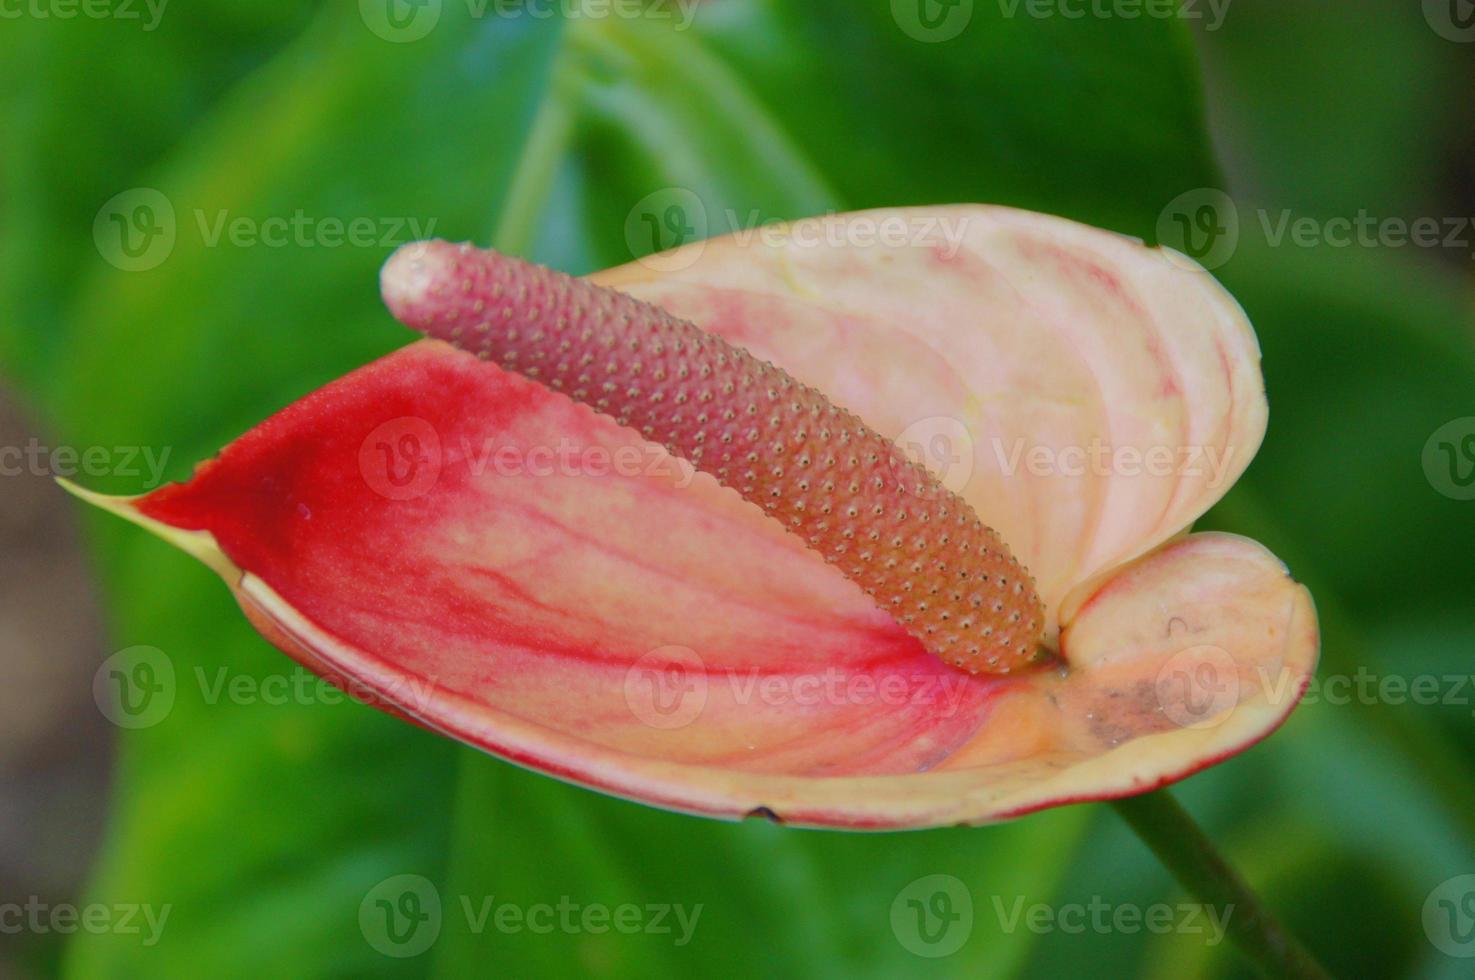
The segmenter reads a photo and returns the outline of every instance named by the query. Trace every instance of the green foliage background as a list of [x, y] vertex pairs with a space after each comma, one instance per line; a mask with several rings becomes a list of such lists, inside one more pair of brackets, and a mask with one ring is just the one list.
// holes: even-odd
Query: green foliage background
[[[368, 29], [357, 4], [199, 1], [167, 8], [155, 31], [121, 20], [19, 18], [1, 24], [0, 365], [63, 442], [173, 446], [171, 478], [291, 399], [407, 340], [379, 306], [374, 277], [388, 249], [206, 245], [192, 214], [433, 217], [437, 235], [495, 243], [578, 273], [632, 259], [625, 219], [644, 196], [673, 185], [695, 191], [720, 234], [729, 213], [768, 220], [880, 205], [978, 200], [1052, 211], [1154, 241], [1163, 207], [1185, 190], [1227, 186], [1244, 220], [1239, 246], [1217, 273], [1246, 306], [1261, 336], [1272, 409], [1271, 433], [1251, 472], [1205, 523], [1264, 539], [1314, 591], [1327, 633], [1322, 675], [1471, 673], [1474, 505], [1442, 498], [1425, 480], [1419, 454], [1437, 426], [1474, 411], [1469, 266], [1393, 249], [1274, 246], [1257, 232], [1256, 207], [1315, 215], [1455, 213], [1437, 183], [1456, 115], [1460, 50], [1428, 29], [1418, 11], [1241, 0], [1210, 45], [1229, 183], [1209, 142], [1195, 39], [1181, 20], [1005, 17], [1006, 5], [979, 1], [958, 37], [927, 44], [904, 33], [884, 0], [712, 0], [679, 32], [671, 21], [474, 15], [454, 1], [423, 40], [392, 44]], [[1060, 809], [1001, 827], [862, 837], [699, 821], [600, 797], [496, 762], [361, 707], [206, 704], [185, 687], [167, 722], [123, 738], [109, 831], [86, 901], [172, 903], [161, 943], [113, 934], [36, 944], [35, 968], [69, 977], [603, 976], [1241, 976], [1240, 960], [1192, 935], [1005, 932], [992, 901], [1149, 903], [1184, 899], [1142, 846], [1101, 806]], [[1445, 878], [1475, 870], [1471, 708], [1317, 703], [1300, 709], [1277, 737], [1178, 788], [1239, 867], [1338, 974], [1455, 977], [1462, 969], [1423, 938], [1423, 898]], [[115, 646], [158, 645], [181, 667], [271, 676], [284, 661], [250, 630], [213, 574], [141, 533], [90, 518]], [[375, 953], [358, 930], [359, 901], [376, 882], [401, 872], [428, 876], [446, 897], [495, 895], [499, 901], [672, 902], [705, 906], [695, 937], [474, 933], [453, 913], [431, 952], [401, 961]], [[891, 900], [911, 880], [942, 871], [970, 883], [978, 921], [966, 947], [950, 958], [922, 960], [899, 946], [888, 925]], [[120, 190], [158, 188], [181, 214], [176, 249], [158, 268], [130, 274], [103, 262], [91, 236], [96, 210]]]

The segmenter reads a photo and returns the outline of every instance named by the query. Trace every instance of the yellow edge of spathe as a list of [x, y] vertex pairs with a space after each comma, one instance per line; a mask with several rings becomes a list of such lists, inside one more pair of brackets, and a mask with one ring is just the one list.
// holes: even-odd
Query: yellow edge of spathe
[[59, 475], [55, 480], [65, 491], [89, 504], [138, 526], [200, 561], [234, 586], [242, 579], [242, 571], [226, 556], [213, 536], [208, 531], [180, 529], [148, 517], [136, 508], [133, 503], [145, 495], [108, 495], [87, 489]]

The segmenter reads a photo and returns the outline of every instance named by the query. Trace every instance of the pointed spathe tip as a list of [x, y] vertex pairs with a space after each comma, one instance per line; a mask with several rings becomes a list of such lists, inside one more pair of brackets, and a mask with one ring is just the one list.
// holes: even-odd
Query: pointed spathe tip
[[99, 509], [121, 518], [146, 530], [182, 551], [194, 557], [213, 570], [229, 583], [234, 584], [241, 579], [241, 571], [223, 552], [212, 534], [207, 531], [178, 528], [147, 516], [134, 503], [147, 495], [108, 495], [83, 487], [64, 477], [54, 476], [56, 483], [73, 496]]

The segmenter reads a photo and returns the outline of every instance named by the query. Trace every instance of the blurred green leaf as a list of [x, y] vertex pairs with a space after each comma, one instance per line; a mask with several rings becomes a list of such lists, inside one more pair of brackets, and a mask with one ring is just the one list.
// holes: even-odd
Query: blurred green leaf
[[[1025, 929], [1004, 933], [987, 896], [994, 893], [1048, 900], [1080, 838], [1085, 812], [1060, 810], [989, 830], [963, 828], [897, 835], [864, 835], [793, 830], [754, 820], [737, 826], [686, 817], [599, 797], [479, 756], [468, 756], [464, 761], [458, 838], [443, 894], [444, 924], [435, 952], [436, 976], [462, 977], [493, 964], [498, 973], [513, 976], [740, 976], [759, 969], [764, 976], [828, 977], [1005, 974], [1025, 957], [1035, 937]], [[971, 934], [962, 951], [931, 962], [900, 943], [890, 924], [893, 901], [914, 880], [936, 874], [952, 875], [973, 894]], [[493, 920], [477, 921], [489, 907], [556, 905], [564, 899], [578, 904], [574, 923], [588, 905], [677, 906], [696, 919], [687, 942], [672, 913], [670, 933], [566, 932], [498, 931]]]
[[1234, 0], [1221, 24], [1206, 37], [1206, 64], [1219, 95], [1215, 122], [1225, 135], [1226, 169], [1237, 172], [1237, 184], [1256, 197], [1293, 206], [1300, 212], [1326, 216], [1353, 215], [1361, 208], [1384, 217], [1440, 213], [1450, 147], [1469, 132], [1469, 101], [1452, 95], [1468, 87], [1468, 77], [1461, 79], [1462, 47], [1440, 36], [1426, 19], [1433, 4], [1350, 1], [1334, 7], [1274, 0]]
[[1257, 325], [1272, 416], [1266, 440], [1242, 483], [1353, 609], [1377, 618], [1458, 606], [1466, 602], [1475, 579], [1468, 557], [1475, 549], [1475, 523], [1468, 518], [1470, 503], [1443, 496], [1431, 482], [1423, 463], [1424, 446], [1446, 421], [1475, 414], [1470, 378], [1475, 377], [1475, 319], [1469, 292], [1436, 267], [1421, 267], [1392, 250], [1278, 246], [1247, 235], [1220, 273]]
[[[1151, 238], [1162, 206], [1181, 191], [1217, 183], [1202, 130], [1192, 51], [1181, 25], [1162, 21], [1012, 17], [981, 3], [957, 36], [917, 40], [887, 4], [758, 2], [697, 6], [692, 31], [672, 31], [676, 17], [559, 23], [446, 8], [428, 38], [397, 45], [374, 35], [351, 7], [306, 21], [296, 7], [243, 13], [214, 4], [162, 26], [157, 41], [96, 30], [74, 49], [47, 37], [0, 43], [22, 71], [43, 66], [74, 115], [45, 112], [34, 89], [1, 97], [26, 137], [5, 173], [2, 353], [14, 357], [75, 442], [169, 447], [174, 476], [271, 410], [403, 340], [377, 302], [375, 272], [394, 240], [363, 248], [321, 246], [321, 219], [404, 220], [440, 236], [498, 241], [574, 272], [619, 263], [674, 242], [631, 235], [641, 211], [679, 201], [706, 234], [835, 209], [976, 199], [1039, 208]], [[584, 975], [994, 975], [1197, 962], [1181, 937], [1091, 936], [1042, 948], [1031, 930], [1002, 931], [992, 900], [1033, 902], [1102, 891], [1143, 905], [1172, 894], [1165, 876], [1111, 824], [1096, 826], [1074, 865], [1089, 813], [1067, 809], [999, 828], [863, 837], [706, 822], [614, 801], [485, 758], [355, 705], [232, 703], [207, 697], [220, 671], [255, 682], [295, 672], [248, 629], [213, 576], [134, 530], [99, 526], [119, 644], [153, 643], [172, 658], [179, 694], [167, 720], [128, 738], [111, 837], [93, 898], [172, 905], [163, 943], [145, 949], [130, 935], [77, 936], [68, 965], [72, 977], [236, 975]], [[1223, 273], [1261, 330], [1272, 403], [1271, 435], [1245, 486], [1282, 519], [1267, 537], [1316, 563], [1314, 574], [1369, 620], [1457, 607], [1469, 593], [1470, 526], [1461, 507], [1432, 493], [1417, 460], [1432, 428], [1468, 407], [1467, 296], [1377, 257], [1266, 250], [1245, 242]], [[1345, 715], [1321, 708], [1282, 738], [1191, 783], [1196, 808], [1241, 817], [1239, 857], [1285, 852], [1399, 902], [1427, 887], [1429, 869], [1468, 858], [1468, 842], [1406, 763], [1406, 746], [1368, 739]], [[467, 918], [462, 903], [556, 904], [564, 895], [581, 904], [676, 903], [703, 910], [689, 944], [666, 935], [508, 933]], [[964, 951], [936, 962], [912, 955], [890, 931], [889, 904], [910, 881], [938, 872], [958, 876], [974, 894], [976, 924]], [[93, 214], [113, 192], [153, 187], [176, 211], [176, 245], [162, 264], [139, 273], [113, 269], [91, 239]], [[380, 882], [399, 874], [423, 875], [443, 905], [434, 951], [403, 961], [376, 952], [359, 925], [360, 904]], [[279, 247], [211, 240], [218, 218], [291, 218], [301, 210], [318, 241]], [[74, 143], [92, 62], [116, 74], [114, 120]], [[1402, 663], [1434, 662], [1420, 632], [1380, 632], [1377, 655]], [[1328, 798], [1350, 815], [1317, 847], [1304, 847]], [[63, 147], [88, 161], [51, 186], [47, 163]], [[1309, 915], [1307, 925], [1341, 937], [1350, 924]], [[1422, 845], [1399, 857], [1398, 833], [1418, 834]], [[1402, 932], [1381, 963], [1406, 962]], [[1352, 743], [1357, 765], [1329, 766]], [[1334, 851], [1374, 855], [1351, 868]], [[159, 111], [158, 92], [185, 93]]]
[[[149, 446], [171, 449], [175, 475], [277, 406], [401, 341], [377, 302], [376, 271], [395, 243], [380, 224], [370, 248], [332, 247], [315, 224], [304, 246], [238, 245], [206, 238], [196, 215], [213, 224], [219, 211], [257, 223], [302, 212], [316, 220], [434, 218], [437, 233], [470, 237], [494, 220], [558, 48], [559, 25], [522, 19], [449, 25], [419, 44], [394, 45], [367, 31], [355, 8], [325, 15], [283, 54], [240, 85], [149, 179], [176, 209], [175, 249], [155, 268], [129, 273], [96, 263], [68, 320], [80, 327], [53, 383], [62, 422], [85, 444]], [[417, 970], [382, 956], [365, 942], [358, 923], [358, 905], [373, 884], [406, 864], [437, 876], [445, 860], [456, 750], [450, 744], [357, 705], [326, 706], [318, 693], [277, 706], [253, 695], [236, 704], [218, 683], [293, 681], [301, 672], [252, 633], [218, 582], [196, 563], [110, 522], [99, 529], [119, 643], [154, 645], [173, 660], [177, 696], [168, 718], [126, 740], [112, 833], [93, 891], [94, 901], [167, 903], [173, 909], [160, 944], [148, 948], [128, 934], [78, 935], [67, 964], [71, 976], [360, 976]]]
[[100, 260], [92, 238], [93, 217], [107, 199], [142, 182], [183, 132], [207, 116], [232, 87], [267, 61], [307, 25], [317, 4], [275, 0], [244, 5], [217, 0], [175, 5], [118, 4], [110, 8], [128, 17], [45, 16], [6, 16], [0, 40], [0, 114], [7, 122], [0, 181], [0, 353], [7, 371], [31, 387], [44, 377], [62, 344], [64, 307], [77, 278], [94, 271]]

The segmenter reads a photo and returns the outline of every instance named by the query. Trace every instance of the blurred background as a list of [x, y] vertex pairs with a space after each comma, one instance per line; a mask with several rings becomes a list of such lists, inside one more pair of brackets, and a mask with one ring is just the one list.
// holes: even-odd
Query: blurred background
[[[1009, 926], [1014, 908], [1175, 904], [1188, 899], [1107, 807], [1063, 807], [997, 828], [863, 836], [712, 823], [649, 810], [527, 774], [351, 703], [328, 703], [247, 625], [213, 575], [148, 536], [81, 512], [51, 484], [53, 473], [111, 492], [139, 492], [175, 478], [269, 412], [407, 339], [377, 305], [376, 269], [396, 244], [429, 234], [491, 243], [579, 273], [733, 226], [880, 205], [982, 200], [1050, 211], [1181, 248], [1211, 267], [1248, 309], [1264, 348], [1271, 431], [1249, 474], [1202, 523], [1259, 537], [1314, 591], [1326, 636], [1318, 684], [1278, 736], [1175, 789], [1235, 863], [1337, 975], [1456, 978], [1475, 971], [1475, 840], [1475, 304], [1475, 9], [1468, 0], [1195, 0], [1177, 7], [1118, 0], [714, 0], [671, 3], [364, 0], [360, 3], [19, 0], [0, 7], [0, 617], [0, 977], [397, 976], [1245, 976], [1235, 951], [1202, 932]], [[691, 936], [476, 931], [454, 905], [494, 894], [499, 901], [702, 905]], [[974, 913], [957, 951], [934, 958], [892, 926], [893, 901], [935, 873], [967, 882]], [[360, 904], [399, 874], [426, 880], [448, 908], [432, 945], [410, 957], [360, 925]], [[159, 710], [120, 714], [104, 694], [108, 663], [151, 661], [186, 674]], [[210, 697], [220, 680], [241, 680], [256, 696]]]

